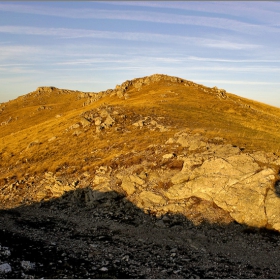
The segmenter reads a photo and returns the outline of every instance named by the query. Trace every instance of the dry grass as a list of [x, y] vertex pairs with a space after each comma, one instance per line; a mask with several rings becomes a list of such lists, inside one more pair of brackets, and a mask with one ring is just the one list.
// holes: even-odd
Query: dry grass
[[[0, 124], [12, 117], [11, 123], [1, 126], [0, 147], [0, 179], [16, 176], [20, 178], [27, 174], [38, 174], [48, 171], [72, 174], [80, 173], [85, 171], [94, 172], [96, 166], [112, 164], [114, 158], [133, 152], [139, 153], [152, 144], [159, 145], [164, 143], [177, 132], [185, 128], [202, 132], [208, 137], [223, 137], [230, 143], [248, 149], [269, 151], [280, 155], [280, 136], [279, 131], [280, 109], [229, 94], [227, 99], [220, 99], [213, 93], [206, 93], [200, 89], [192, 86], [188, 87], [181, 84], [161, 82], [143, 86], [139, 91], [132, 87], [128, 91], [129, 96], [128, 100], [107, 96], [85, 107], [81, 106], [86, 99], [77, 99], [78, 93], [64, 94], [53, 93], [46, 95], [21, 97], [5, 104], [4, 111], [0, 113]], [[78, 122], [82, 113], [99, 108], [105, 104], [108, 106], [117, 107], [127, 116], [124, 129], [117, 131], [112, 127], [96, 135], [94, 125], [84, 128], [77, 128], [81, 133], [77, 136], [72, 135], [75, 130], [69, 130], [70, 126]], [[145, 116], [149, 116], [158, 121], [157, 117], [165, 117], [159, 122], [170, 127], [169, 131], [163, 132], [137, 128], [131, 124]], [[140, 164], [144, 159], [135, 155], [126, 161], [124, 165]], [[171, 163], [171, 168], [181, 168], [181, 162], [175, 162]], [[38, 110], [41, 105], [51, 109]], [[54, 140], [48, 141], [55, 136]], [[61, 115], [58, 119], [56, 115]]]
[[[244, 146], [248, 149], [260, 149], [277, 153], [279, 154], [280, 150], [280, 109], [264, 104], [239, 97], [229, 93], [227, 99], [219, 99], [213, 94], [205, 93], [194, 87], [188, 87], [186, 88], [179, 84], [175, 84], [170, 86], [156, 89], [156, 85], [153, 89], [155, 93], [149, 96], [149, 91], [143, 88], [143, 93], [134, 94], [135, 97], [131, 100], [131, 105], [140, 106], [142, 111], [150, 111], [154, 112], [158, 115], [163, 115], [167, 117], [170, 123], [178, 129], [188, 127], [191, 129], [201, 129], [205, 131], [205, 135], [209, 137], [214, 137], [218, 136], [226, 138], [231, 143], [240, 146]], [[166, 92], [165, 102], [160, 102], [163, 92]], [[143, 99], [148, 100], [143, 107]], [[170, 91], [178, 94], [169, 93]]]

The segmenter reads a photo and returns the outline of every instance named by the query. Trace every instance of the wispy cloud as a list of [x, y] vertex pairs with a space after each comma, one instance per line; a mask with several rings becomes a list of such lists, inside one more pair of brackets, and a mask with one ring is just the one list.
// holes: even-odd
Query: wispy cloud
[[38, 51], [38, 49], [37, 47], [29, 46], [20, 45], [14, 46], [9, 45], [5, 46], [0, 46], [0, 56], [6, 56], [21, 54], [33, 53]]
[[110, 65], [111, 68], [112, 66], [113, 65], [120, 65], [121, 68], [126, 67], [133, 65], [139, 65], [139, 68], [143, 67], [144, 65], [147, 66], [151, 64], [168, 64], [173, 63], [182, 64], [184, 60], [184, 58], [179, 58], [181, 57], [175, 58], [158, 57], [148, 56], [132, 56], [134, 57], [120, 55], [120, 56], [113, 57], [109, 57], [109, 56], [91, 58], [90, 55], [88, 58], [84, 59], [73, 59], [54, 63], [54, 65], [63, 66], [68, 65], [77, 66], [81, 65], [85, 66], [89, 66], [98, 64]]
[[267, 60], [269, 59], [226, 59], [216, 58], [202, 57], [190, 56], [186, 59], [195, 61], [212, 62], [219, 62], [242, 63], [279, 63], [280, 61], [280, 60], [273, 59]]
[[137, 7], [160, 8], [179, 10], [202, 12], [209, 14], [215, 14], [221, 17], [227, 15], [238, 17], [238, 18], [243, 17], [255, 19], [260, 23], [267, 23], [273, 25], [279, 23], [279, 19], [280, 7], [278, 1], [260, 1], [256, 2], [248, 1], [237, 1], [210, 1], [198, 3], [195, 1], [184, 1], [186, 2], [178, 1], [113, 1], [109, 4], [117, 6], [132, 6]]
[[280, 67], [261, 66], [261, 65], [256, 67], [252, 66], [239, 67], [225, 66], [217, 66], [212, 65], [208, 66], [189, 66], [188, 69], [195, 70], [206, 71], [210, 73], [217, 72], [219, 73], [224, 72], [233, 72], [238, 73], [242, 72], [255, 73], [269, 73], [267, 72], [274, 73], [279, 73], [280, 71]]
[[[142, 65], [145, 61], [145, 63], [168, 64], [173, 64], [177, 67], [185, 66], [185, 63], [194, 62], [193, 65], [188, 64], [188, 68], [193, 69], [200, 70], [219, 71], [223, 70], [230, 71], [236, 71], [243, 72], [241, 71], [275, 72], [280, 71], [280, 67], [272, 66], [280, 62], [280, 60], [276, 61], [272, 60], [253, 60], [247, 59], [243, 60], [235, 59], [226, 59], [212, 58], [196, 57], [188, 56], [190, 57], [180, 56], [173, 57], [153, 56], [148, 56], [142, 55], [130, 57], [131, 56], [117, 55], [113, 56], [107, 55], [101, 55], [97, 57], [88, 54], [88, 58], [80, 59], [71, 58], [73, 59], [54, 63], [56, 65], [90, 65], [102, 63], [112, 63], [125, 64], [136, 63]], [[209, 62], [211, 66], [194, 66], [200, 63]], [[237, 66], [233, 66], [231, 64], [235, 65], [240, 64]], [[231, 65], [232, 66], [225, 66], [226, 65]], [[220, 66], [215, 66], [217, 64]]]
[[[256, 24], [251, 24], [240, 20], [224, 18], [221, 16], [202, 16], [182, 15], [173, 13], [151, 12], [146, 11], [145, 13], [135, 10], [115, 10], [93, 9], [88, 8], [84, 9], [54, 8], [22, 4], [6, 4], [0, 3], [0, 11], [6, 11], [20, 13], [43, 15], [72, 18], [95, 19], [127, 20], [134, 21], [176, 24], [191, 25], [209, 27], [228, 30], [242, 32], [240, 33], [273, 32], [280, 32], [279, 28], [276, 26], [264, 26]], [[174, 3], [165, 3], [161, 6], [170, 7], [179, 7]], [[145, 3], [142, 5], [150, 5]], [[192, 5], [190, 5], [190, 9], [192, 9]], [[196, 5], [197, 10], [198, 5]]]
[[253, 44], [239, 43], [231, 41], [221, 40], [211, 40], [213, 41], [208, 41], [206, 44], [208, 47], [226, 49], [238, 50], [247, 49], [252, 49], [262, 47], [259, 45]]
[[161, 42], [165, 43], [168, 42], [176, 42], [176, 44], [198, 44], [202, 46], [215, 48], [230, 49], [239, 49], [237, 50], [246, 49], [251, 49], [258, 48], [261, 46], [256, 44], [239, 43], [225, 40], [221, 39], [210, 39], [206, 38], [163, 34], [132, 32], [120, 32], [104, 31], [81, 29], [57, 28], [42, 28], [27, 26], [0, 26], [0, 33], [22, 34], [29, 35], [52, 36], [58, 36], [64, 38], [98, 38], [120, 40], [138, 41]]
[[53, 49], [46, 46], [31, 46], [33, 45], [28, 46], [19, 44], [20, 45], [14, 45], [0, 46], [0, 66], [30, 66], [35, 65], [40, 61], [44, 61], [46, 57], [50, 57], [66, 55], [62, 50]]
[[275, 82], [257, 81], [251, 81], [245, 80], [247, 81], [235, 80], [218, 80], [212, 79], [214, 80], [208, 80], [202, 79], [200, 80], [196, 80], [196, 82], [203, 83], [209, 83], [224, 84], [241, 85], [280, 85], [280, 82]]
[[5, 72], [6, 71], [12, 73], [23, 74], [21, 73], [28, 74], [34, 74], [34, 73], [38, 74], [40, 71], [41, 73], [45, 72], [38, 69], [28, 69], [25, 67], [12, 67], [10, 68], [6, 68]]

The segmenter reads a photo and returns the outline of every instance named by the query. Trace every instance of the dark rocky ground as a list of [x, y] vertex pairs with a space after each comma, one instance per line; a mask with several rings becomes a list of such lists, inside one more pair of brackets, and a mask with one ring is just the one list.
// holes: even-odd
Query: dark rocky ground
[[70, 193], [59, 199], [0, 212], [0, 278], [280, 278], [280, 237], [278, 233], [266, 230], [250, 228], [234, 223], [227, 226], [221, 226], [205, 224], [196, 226], [182, 216], [169, 216], [157, 217], [146, 214], [117, 193], [108, 193], [108, 197], [89, 206], [83, 199], [83, 191]]

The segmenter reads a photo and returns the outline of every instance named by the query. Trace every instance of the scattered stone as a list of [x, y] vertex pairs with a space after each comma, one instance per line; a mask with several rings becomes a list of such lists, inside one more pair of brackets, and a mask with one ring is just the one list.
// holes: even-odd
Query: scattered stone
[[11, 264], [5, 263], [4, 263], [0, 265], [0, 274], [10, 273], [12, 270], [11, 266], [9, 265]]
[[129, 177], [131, 181], [139, 185], [143, 185], [145, 182], [145, 181], [136, 175], [134, 174], [135, 175], [130, 175]]
[[75, 129], [80, 127], [80, 124], [78, 123], [74, 124], [68, 128], [71, 129], [69, 130]]
[[80, 122], [83, 128], [84, 128], [90, 125], [92, 123], [84, 118], [82, 118]]
[[106, 267], [101, 267], [103, 268], [98, 269], [103, 272], [107, 272], [108, 270], [108, 268]]
[[48, 142], [52, 142], [52, 141], [56, 140], [56, 136], [54, 136], [50, 138], [49, 137]]
[[171, 154], [167, 154], [163, 155], [163, 159], [170, 159], [174, 158], [174, 154], [173, 153]]
[[35, 263], [33, 263], [29, 261], [21, 261], [21, 267], [26, 271], [27, 271], [35, 269]]
[[102, 121], [101, 123], [101, 118], [100, 117], [96, 117], [95, 120], [95, 125], [97, 126], [101, 125]]
[[104, 125], [108, 127], [111, 127], [114, 123], [115, 122], [113, 118], [109, 115], [108, 115], [104, 122]]
[[129, 177], [118, 177], [121, 178], [122, 182], [121, 186], [123, 190], [128, 194], [126, 195], [132, 195], [136, 190], [134, 183], [134, 181], [133, 183]]
[[10, 250], [6, 247], [2, 247], [2, 251], [1, 254], [5, 256], [10, 256], [11, 254]]
[[82, 132], [79, 130], [75, 130], [72, 135], [75, 136], [79, 136]]
[[28, 149], [35, 146], [40, 144], [40, 141], [38, 140], [36, 140], [32, 142], [28, 145], [27, 149]]

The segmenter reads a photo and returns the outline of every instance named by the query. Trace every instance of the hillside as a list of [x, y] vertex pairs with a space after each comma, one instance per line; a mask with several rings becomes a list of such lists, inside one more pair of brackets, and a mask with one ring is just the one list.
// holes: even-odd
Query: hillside
[[[113, 231], [126, 232], [126, 227], [119, 228], [115, 223], [130, 224], [129, 231], [133, 232], [138, 225], [143, 225], [143, 232], [152, 232], [154, 227], [160, 230], [156, 234], [172, 233], [171, 228], [176, 225], [183, 227], [184, 223], [197, 227], [203, 224], [225, 226], [237, 224], [251, 228], [280, 231], [280, 180], [279, 176], [280, 164], [280, 109], [234, 95], [216, 87], [210, 88], [176, 77], [156, 74], [148, 77], [137, 78], [102, 92], [83, 92], [47, 87], [39, 87], [35, 91], [8, 102], [0, 104], [0, 201], [3, 214], [0, 223], [8, 230], [21, 235], [23, 230], [30, 239], [51, 241], [41, 235], [50, 225], [66, 238], [60, 245], [57, 235], [52, 236], [63, 251], [68, 247], [74, 233], [84, 241], [92, 235], [92, 228], [103, 221], [101, 228], [105, 226], [109, 236]], [[145, 277], [189, 277], [193, 274], [164, 274], [146, 272]], [[235, 277], [267, 277], [275, 274], [241, 274]], [[206, 277], [218, 277], [222, 269], [213, 274], [202, 274]], [[72, 226], [62, 231], [64, 223]], [[190, 250], [197, 247], [187, 242]], [[158, 246], [167, 246], [169, 241]], [[209, 254], [217, 254], [214, 249]], [[229, 247], [223, 247], [225, 253]]]
[[[52, 87], [40, 87], [33, 92], [6, 103], [1, 104], [0, 122], [1, 126], [0, 151], [1, 160], [0, 169], [0, 181], [2, 186], [8, 184], [15, 183], [19, 184], [27, 177], [34, 177], [33, 181], [39, 180], [47, 172], [52, 172], [56, 177], [67, 176], [68, 180], [73, 180], [85, 174], [90, 177], [95, 175], [98, 169], [103, 167], [107, 169], [128, 168], [134, 165], [147, 161], [158, 168], [165, 168], [167, 164], [162, 161], [162, 155], [172, 153], [178, 155], [186, 153], [184, 145], [167, 145], [167, 140], [175, 136], [186, 132], [190, 135], [200, 135], [206, 142], [217, 141], [239, 147], [245, 153], [257, 151], [269, 152], [279, 156], [280, 140], [279, 128], [280, 124], [280, 109], [236, 96], [216, 87], [210, 88], [175, 77], [157, 74], [147, 77], [139, 78], [117, 85], [115, 89], [97, 93], [92, 92], [88, 93], [83, 92], [59, 89]], [[177, 158], [171, 167], [180, 170], [184, 161]], [[8, 207], [17, 206], [20, 202], [13, 201], [13, 203], [4, 202]], [[24, 196], [25, 191], [24, 187], [18, 187], [17, 192]]]
[[[1, 140], [1, 179], [17, 175], [19, 179], [26, 173], [35, 174], [47, 171], [56, 172], [64, 166], [63, 172], [76, 173], [72, 170], [75, 165], [86, 170], [99, 165], [108, 164], [112, 157], [132, 151], [142, 151], [152, 144], [163, 144], [169, 137], [182, 130], [189, 129], [194, 133], [200, 133], [207, 137], [221, 137], [231, 144], [251, 150], [262, 150], [279, 154], [280, 142], [279, 128], [280, 109], [250, 100], [245, 99], [215, 88], [208, 88], [179, 78], [162, 75], [155, 75], [148, 77], [127, 81], [113, 90], [97, 93], [86, 93], [77, 91], [63, 90], [52, 87], [42, 87], [33, 92], [6, 103], [2, 103], [0, 108]], [[109, 117], [105, 130], [97, 131], [101, 127], [96, 118], [106, 119], [106, 113]], [[95, 160], [85, 163], [86, 158], [92, 157], [92, 150], [96, 151]], [[132, 124], [143, 121], [143, 130]], [[102, 149], [110, 149], [110, 153], [104, 153]]]

